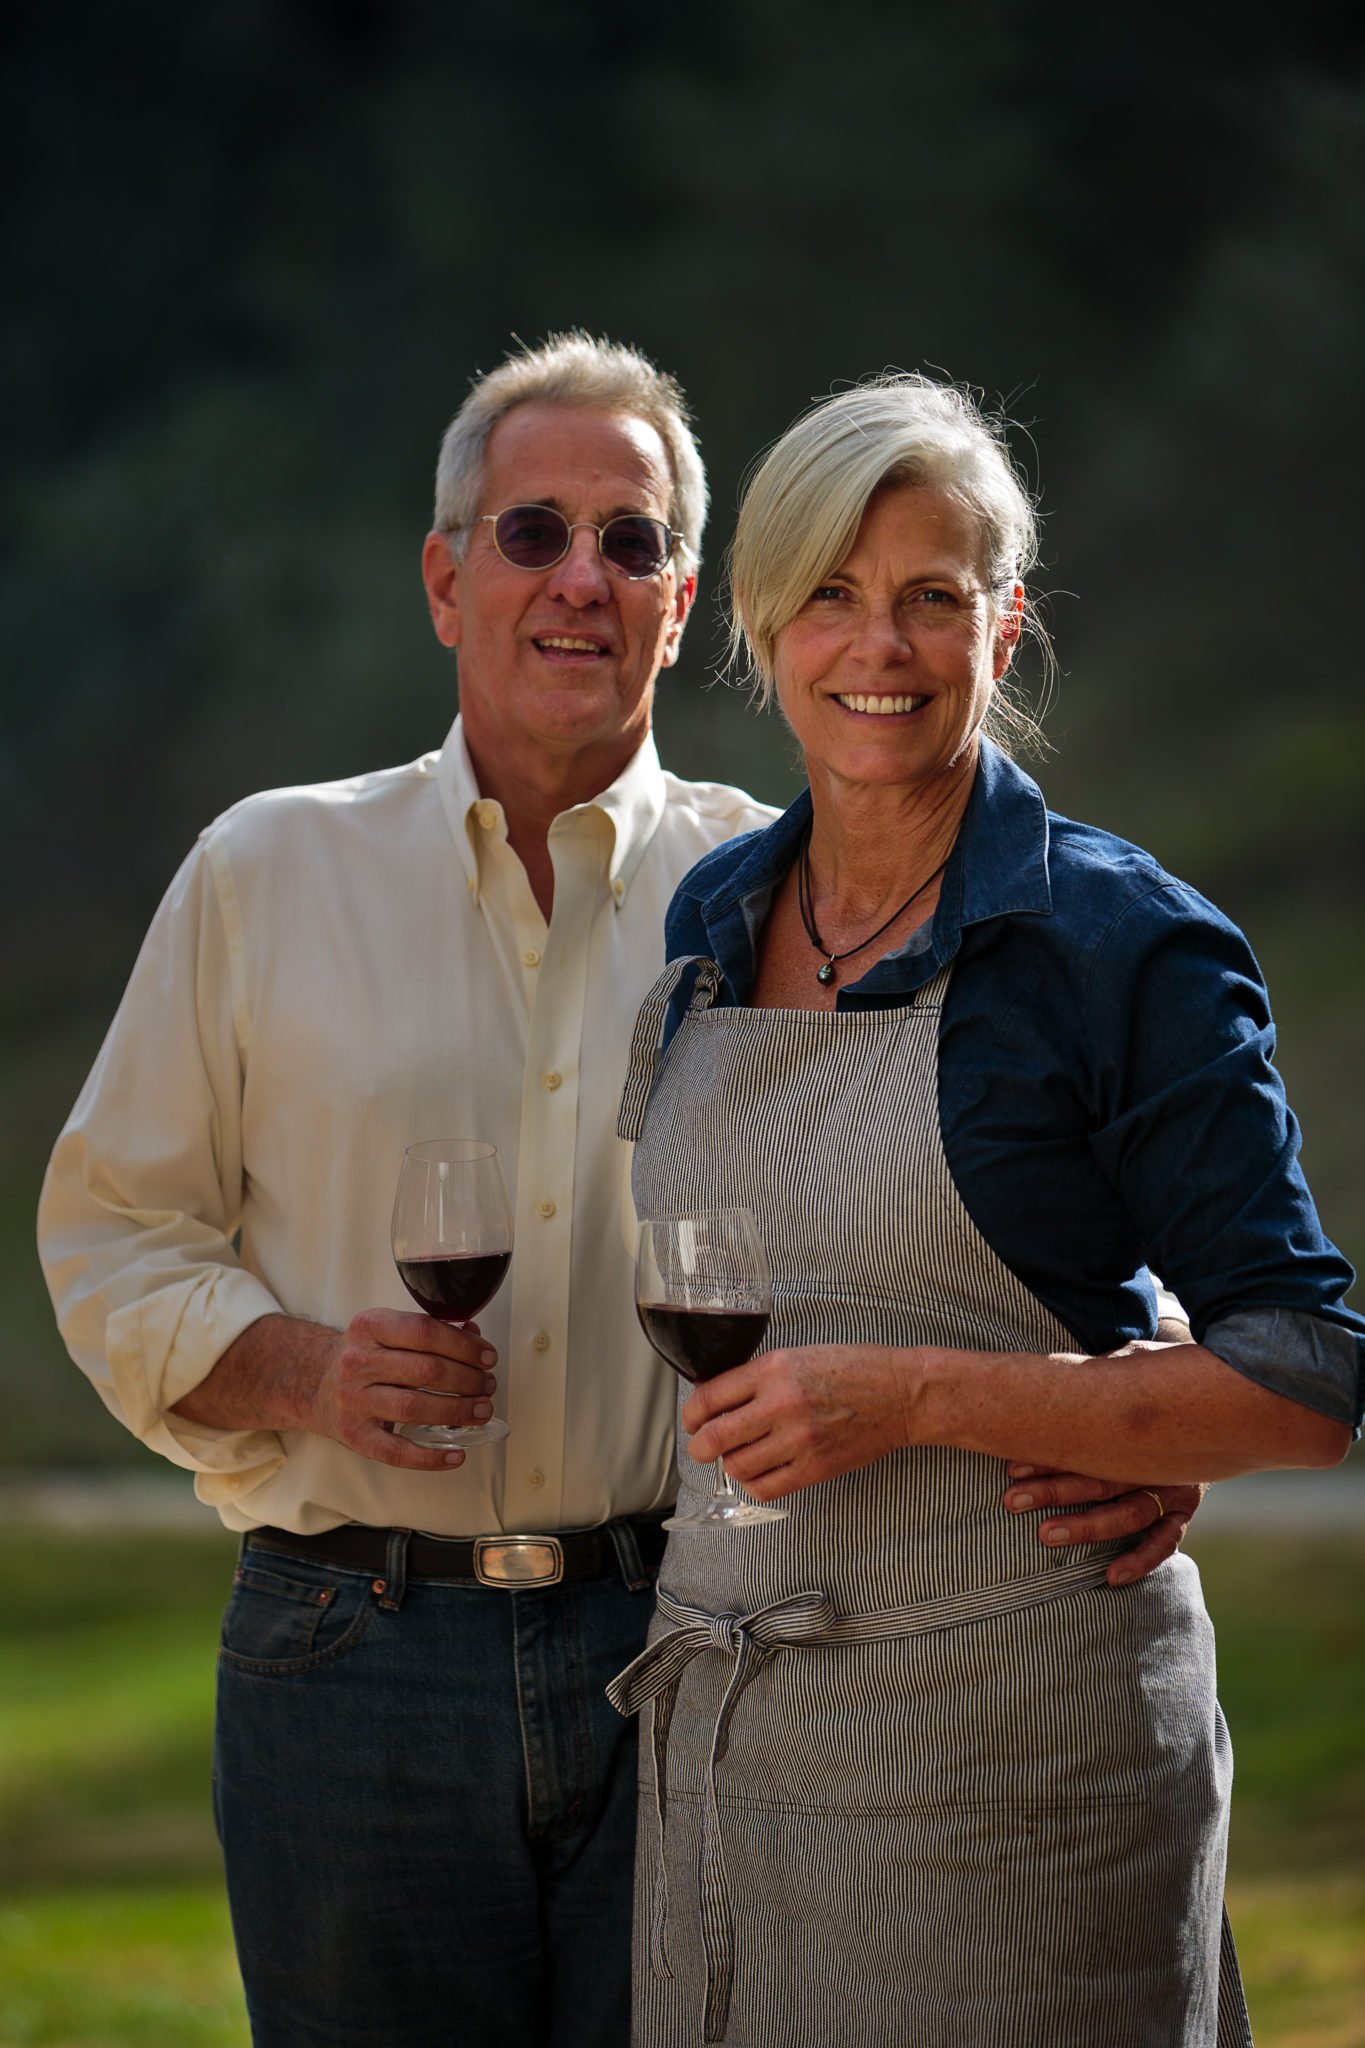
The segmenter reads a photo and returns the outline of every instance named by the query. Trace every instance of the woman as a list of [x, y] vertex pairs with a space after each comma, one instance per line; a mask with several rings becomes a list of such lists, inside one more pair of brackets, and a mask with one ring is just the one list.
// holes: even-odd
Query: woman
[[[654, 1701], [641, 1825], [638, 2040], [649, 2046], [723, 2040], [758, 2047], [1227, 2048], [1251, 2038], [1221, 1906], [1230, 1764], [1197, 1570], [1181, 1557], [1134, 1586], [1105, 1584], [1112, 1544], [1047, 1553], [999, 1506], [1004, 1457], [1153, 1485], [1339, 1460], [1355, 1420], [1362, 1323], [1339, 1305], [1352, 1273], [1318, 1229], [1277, 1077], [1264, 994], [1246, 942], [1214, 909], [1132, 846], [1055, 816], [998, 745], [1002, 684], [1025, 622], [1032, 512], [997, 438], [959, 392], [904, 377], [843, 392], [796, 423], [759, 468], [741, 510], [732, 567], [737, 627], [803, 749], [811, 788], [774, 826], [711, 854], [680, 886], [668, 922], [669, 971], [642, 1012], [620, 1130], [636, 1141], [633, 1194], [642, 1217], [750, 1208], [774, 1265], [773, 1349], [693, 1393], [683, 1408], [685, 1494], [717, 1454], [753, 1497], [788, 1508], [781, 1525], [671, 1539], [651, 1646], [613, 1690], [626, 1711]], [[1158, 1348], [1151, 1269], [1176, 1289], [1199, 1342]]]

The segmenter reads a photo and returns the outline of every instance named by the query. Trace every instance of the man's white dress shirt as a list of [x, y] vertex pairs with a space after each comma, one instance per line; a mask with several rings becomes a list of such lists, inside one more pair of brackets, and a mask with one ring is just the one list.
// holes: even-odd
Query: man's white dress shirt
[[[662, 771], [651, 739], [603, 795], [558, 817], [549, 833], [556, 885], [548, 930], [508, 836], [501, 805], [479, 796], [458, 719], [439, 754], [344, 782], [265, 793], [236, 805], [202, 835], [160, 906], [101, 1054], [54, 1152], [40, 1211], [41, 1251], [65, 1341], [110, 1408], [143, 1442], [196, 1473], [196, 1489], [234, 1530], [267, 1523], [313, 1534], [348, 1519], [455, 1535], [586, 1526], [669, 1501], [677, 1382], [640, 1336], [619, 1220], [623, 1149], [613, 1130], [636, 1008], [663, 965], [663, 915], [677, 881], [711, 847], [775, 815], [732, 787], [685, 783]], [[279, 1310], [341, 1327], [366, 1306], [412, 1307], [391, 1261], [390, 1212], [405, 1145], [432, 1137], [478, 1137], [497, 1145], [516, 1212], [510, 1276], [479, 1322], [500, 1355], [495, 1408], [511, 1425], [507, 1441], [470, 1449], [463, 1468], [432, 1474], [391, 1469], [312, 1433], [209, 1431], [168, 1413], [252, 1321]]]

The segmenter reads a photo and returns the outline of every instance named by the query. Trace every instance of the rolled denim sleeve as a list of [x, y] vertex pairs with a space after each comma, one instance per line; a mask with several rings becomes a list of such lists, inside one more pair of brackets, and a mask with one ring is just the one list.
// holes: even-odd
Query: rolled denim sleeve
[[1103, 1049], [1093, 1078], [1101, 1119], [1091, 1139], [1097, 1159], [1142, 1235], [1149, 1263], [1185, 1304], [1194, 1336], [1259, 1384], [1355, 1427], [1361, 1418], [1364, 1351], [1360, 1319], [1343, 1306], [1354, 1271], [1324, 1235], [1298, 1160], [1300, 1137], [1273, 1059], [1276, 1038], [1265, 987], [1250, 949], [1240, 932], [1192, 890], [1175, 882], [1144, 895], [1117, 916], [1094, 957], [1089, 992], [1091, 1043]]
[[1210, 1324], [1203, 1337], [1204, 1345], [1240, 1373], [1267, 1388], [1359, 1430], [1361, 1416], [1362, 1356], [1365, 1340], [1352, 1331], [1301, 1310], [1253, 1309], [1223, 1317]]

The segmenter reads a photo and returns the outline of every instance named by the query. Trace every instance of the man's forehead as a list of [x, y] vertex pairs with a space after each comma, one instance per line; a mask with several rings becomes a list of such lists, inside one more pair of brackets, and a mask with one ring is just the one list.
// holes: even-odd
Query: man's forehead
[[666, 446], [656, 427], [636, 415], [530, 402], [505, 415], [489, 438], [485, 468], [486, 489], [499, 497], [500, 505], [520, 500], [558, 505], [561, 510], [585, 493], [611, 503], [611, 509], [666, 509], [673, 483]]

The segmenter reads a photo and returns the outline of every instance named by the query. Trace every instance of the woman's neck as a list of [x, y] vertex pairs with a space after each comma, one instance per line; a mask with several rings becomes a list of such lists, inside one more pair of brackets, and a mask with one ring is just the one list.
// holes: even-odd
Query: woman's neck
[[975, 746], [928, 788], [847, 783], [817, 764], [809, 764], [812, 806], [809, 864], [812, 898], [821, 933], [872, 924], [890, 913], [946, 861], [957, 836], [976, 772], [977, 750]]

